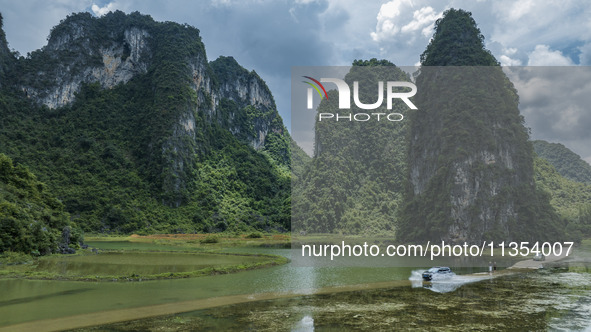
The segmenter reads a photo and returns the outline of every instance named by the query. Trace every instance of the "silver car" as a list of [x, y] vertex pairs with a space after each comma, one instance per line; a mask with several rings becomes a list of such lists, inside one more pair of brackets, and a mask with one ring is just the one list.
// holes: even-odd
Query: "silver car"
[[438, 267], [433, 267], [426, 271], [422, 273], [422, 278], [426, 281], [430, 281], [432, 280], [434, 276], [451, 276], [452, 272], [450, 268], [448, 267], [442, 267], [436, 266]]

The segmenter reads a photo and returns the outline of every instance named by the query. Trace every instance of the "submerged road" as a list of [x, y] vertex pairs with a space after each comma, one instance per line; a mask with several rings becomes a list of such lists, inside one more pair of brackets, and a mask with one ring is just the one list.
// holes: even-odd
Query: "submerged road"
[[543, 265], [549, 263], [555, 262], [563, 259], [567, 257], [568, 256], [564, 253], [561, 255], [554, 255], [546, 256], [544, 261], [535, 261], [532, 259], [525, 260], [517, 262], [517, 263], [507, 269], [536, 269], [543, 268]]
[[[265, 300], [288, 298], [316, 294], [325, 294], [405, 286], [411, 286], [411, 280], [397, 280], [391, 281], [352, 285], [338, 286], [284, 293], [276, 292], [225, 296], [140, 307], [104, 311], [51, 319], [46, 319], [0, 327], [0, 332], [25, 331], [39, 332], [44, 331], [57, 331], [87, 327], [166, 315], [199, 310], [233, 304], [237, 304]], [[564, 259], [566, 255], [559, 256], [547, 256], [545, 261], [535, 261], [531, 259], [518, 262], [509, 268], [491, 273], [485, 272], [465, 275], [461, 277], [476, 277], [469, 282], [489, 279], [541, 268], [545, 264], [554, 262]]]

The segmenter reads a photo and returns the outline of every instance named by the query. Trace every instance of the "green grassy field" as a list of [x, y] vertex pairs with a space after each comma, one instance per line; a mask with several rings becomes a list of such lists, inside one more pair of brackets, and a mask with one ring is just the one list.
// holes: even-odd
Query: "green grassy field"
[[121, 237], [87, 237], [88, 249], [80, 250], [74, 255], [53, 255], [36, 258], [24, 255], [20, 257], [21, 262], [0, 263], [0, 277], [11, 278], [46, 279], [90, 281], [136, 281], [196, 277], [201, 276], [231, 273], [287, 263], [287, 259], [279, 256], [258, 254], [221, 252], [224, 248], [253, 247], [264, 245], [283, 245], [287, 239], [270, 236], [252, 239], [245, 236], [230, 238], [225, 238], [219, 235], [208, 236], [196, 235], [185, 236], [160, 235], [144, 237], [137, 236]]

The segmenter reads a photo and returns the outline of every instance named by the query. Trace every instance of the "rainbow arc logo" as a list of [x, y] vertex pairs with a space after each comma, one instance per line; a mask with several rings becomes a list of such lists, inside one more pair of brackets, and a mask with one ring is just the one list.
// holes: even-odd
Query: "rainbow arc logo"
[[[302, 81], [302, 82], [307, 84], [311, 86], [311, 87], [315, 89], [320, 97], [320, 101], [325, 96], [328, 101], [328, 96], [326, 91], [323, 85], [317, 80], [309, 76], [302, 76], [312, 81], [318, 85], [318, 86], [315, 85], [310, 82], [306, 81]], [[312, 93], [313, 93], [311, 88], [308, 88], [308, 99], [307, 97], [308, 106], [307, 104], [308, 109], [312, 109], [313, 105], [312, 104]], [[324, 93], [324, 96], [322, 94], [319, 88], [317, 87], [320, 87]]]
[[[417, 87], [413, 83], [404, 81], [389, 81], [385, 82], [381, 81], [378, 82], [377, 101], [371, 104], [366, 104], [361, 102], [359, 96], [359, 81], [353, 81], [353, 100], [356, 106], [365, 110], [374, 110], [380, 107], [386, 99], [387, 109], [391, 111], [394, 99], [400, 99], [411, 109], [418, 109], [410, 100], [409, 98], [415, 95], [417, 91]], [[350, 109], [351, 105], [351, 90], [347, 82], [342, 79], [334, 78], [320, 78], [320, 81], [310, 76], [301, 76], [313, 82], [305, 81], [301, 81], [311, 86], [307, 90], [307, 109], [313, 109], [313, 89], [316, 90], [321, 100], [325, 97], [328, 101], [328, 95], [325, 88], [321, 82], [326, 83], [332, 83], [336, 85], [338, 92], [338, 101], [339, 109]], [[384, 87], [386, 87], [386, 98], [384, 96]], [[408, 90], [402, 93], [401, 89]], [[324, 96], [320, 90], [324, 91]]]

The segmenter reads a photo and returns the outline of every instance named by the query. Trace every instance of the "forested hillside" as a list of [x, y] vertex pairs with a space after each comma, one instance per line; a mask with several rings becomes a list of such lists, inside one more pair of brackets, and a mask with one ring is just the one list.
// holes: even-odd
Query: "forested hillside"
[[[313, 160], [308, 164], [302, 176], [293, 180], [292, 201], [292, 217], [294, 230], [318, 233], [327, 233], [377, 235], [394, 235], [394, 230], [396, 210], [400, 201], [406, 170], [405, 156], [406, 152], [406, 128], [405, 121], [315, 121], [315, 151]], [[375, 102], [377, 81], [410, 81], [409, 75], [387, 60], [356, 60], [344, 80], [352, 87], [355, 80], [359, 86], [359, 98], [365, 103]], [[351, 109], [338, 109], [338, 91], [329, 90], [327, 99], [322, 100], [318, 108], [317, 113], [337, 113], [342, 117], [369, 112], [354, 105]], [[385, 104], [370, 112], [386, 114], [393, 112], [405, 113], [408, 108], [402, 101], [396, 100], [391, 111], [387, 109]]]
[[258, 75], [243, 68], [231, 57], [223, 57], [212, 62], [207, 61], [205, 47], [196, 28], [171, 22], [160, 23], [136, 12], [128, 15], [118, 11], [96, 18], [87, 13], [72, 14], [51, 30], [46, 46], [18, 59], [3, 50], [7, 47], [2, 33], [0, 37], [0, 75], [4, 75], [0, 93], [0, 152], [31, 169], [61, 201], [73, 220], [86, 231], [114, 233], [171, 233], [261, 230], [288, 231], [290, 224], [290, 137], [282, 122], [269, 89]]
[[566, 235], [571, 240], [579, 240], [583, 238], [591, 236], [591, 185], [574, 181], [564, 177], [546, 160], [536, 156], [534, 165], [536, 185], [549, 195], [551, 204], [567, 226], [566, 227]]
[[[198, 28], [170, 22], [158, 22], [137, 12], [127, 15], [118, 11], [96, 18], [87, 13], [71, 14], [50, 31], [47, 45], [22, 57], [10, 52], [0, 23], [0, 213], [2, 231], [0, 249], [39, 254], [62, 251], [78, 245], [81, 231], [105, 233], [165, 233], [279, 231], [322, 233], [387, 235], [400, 241], [445, 240], [453, 242], [492, 240], [544, 240], [591, 233], [590, 186], [563, 178], [590, 183], [591, 167], [563, 146], [535, 141], [536, 152], [550, 163], [536, 158], [518, 107], [518, 95], [490, 52], [484, 48], [483, 36], [468, 11], [450, 9], [436, 24], [436, 33], [421, 57], [422, 68], [415, 75], [419, 93], [413, 99], [420, 109], [412, 111], [398, 99], [390, 111], [383, 105], [372, 112], [401, 112], [404, 121], [315, 121], [315, 155], [310, 159], [291, 138], [280, 117], [269, 88], [257, 73], [243, 68], [231, 55], [209, 62]], [[363, 103], [375, 102], [376, 81], [411, 81], [411, 76], [387, 60], [356, 60], [344, 80], [351, 86], [358, 80]], [[337, 90], [330, 91], [317, 110], [345, 116], [365, 112], [357, 107], [339, 110]]]
[[571, 180], [583, 183], [591, 184], [591, 166], [578, 155], [561, 144], [559, 143], [551, 143], [541, 140], [533, 141], [534, 149], [538, 156], [546, 160], [555, 167], [558, 172], [561, 175]]
[[533, 151], [522, 117], [519, 113], [517, 93], [490, 52], [484, 48], [484, 39], [470, 13], [462, 10], [450, 9], [435, 23], [435, 34], [421, 57], [421, 69], [416, 81], [418, 93], [415, 99], [418, 109], [410, 113], [407, 185], [396, 236], [403, 241], [438, 241], [480, 243], [485, 240], [504, 241], [510, 240], [531, 241], [562, 238], [563, 226], [544, 192], [535, 187], [533, 179]]
[[76, 225], [71, 223], [62, 203], [51, 194], [45, 184], [41, 182], [25, 167], [19, 164], [14, 164], [12, 160], [4, 154], [0, 154], [0, 254], [6, 251], [21, 252], [37, 255], [44, 255], [52, 253], [68, 253], [72, 249], [78, 248], [82, 238], [80, 231]]

